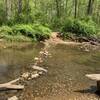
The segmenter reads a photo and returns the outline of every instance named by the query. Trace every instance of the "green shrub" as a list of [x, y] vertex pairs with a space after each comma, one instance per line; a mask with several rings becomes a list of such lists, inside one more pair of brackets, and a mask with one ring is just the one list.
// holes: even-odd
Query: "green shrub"
[[32, 38], [34, 40], [36, 40], [35, 35], [35, 30], [33, 30], [31, 25], [17, 24], [19, 25], [16, 25], [12, 27], [14, 35], [18, 35], [19, 34]]
[[51, 30], [47, 27], [46, 27], [42, 25], [36, 24], [31, 27], [35, 30], [35, 33], [37, 40], [40, 40], [38, 41], [48, 39], [50, 36]]
[[[32, 24], [34, 25], [30, 24], [29, 25], [23, 24], [19, 24], [11, 27], [5, 26], [0, 27], [0, 38], [6, 38], [7, 40], [11, 39], [9, 40], [14, 40], [15, 39], [16, 40], [17, 40], [19, 36], [20, 40], [22, 38], [23, 41], [23, 36], [25, 39], [25, 37], [29, 38], [34, 41], [38, 41], [37, 40], [39, 41], [47, 39], [50, 37], [51, 30], [48, 28], [42, 25], [38, 24]], [[15, 38], [13, 39], [11, 38]], [[21, 35], [21, 38], [20, 37]]]
[[67, 21], [65, 21], [65, 22], [61, 30], [62, 30], [63, 34], [64, 33], [63, 36], [66, 36], [64, 34], [66, 34], [66, 32], [71, 32], [75, 34], [77, 35], [75, 36], [83, 36], [88, 37], [92, 36], [96, 34], [96, 26], [94, 22], [90, 20], [87, 21], [87, 22], [83, 20], [71, 19], [67, 19]]
[[44, 26], [37, 24], [29, 25], [25, 25], [21, 24], [23, 25], [15, 25], [13, 28], [14, 33], [17, 34], [21, 34], [25, 36], [27, 36], [33, 39], [34, 40], [40, 40], [38, 41], [42, 40], [47, 39], [50, 37], [51, 30], [48, 28]]
[[8, 26], [4, 26], [0, 27], [0, 34], [9, 34], [9, 35], [13, 33], [12, 28]]

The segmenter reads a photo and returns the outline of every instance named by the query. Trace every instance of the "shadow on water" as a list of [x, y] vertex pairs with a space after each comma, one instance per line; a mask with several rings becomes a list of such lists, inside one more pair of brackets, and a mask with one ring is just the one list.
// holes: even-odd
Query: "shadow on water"
[[91, 93], [92, 94], [96, 93], [97, 89], [97, 87], [95, 86], [89, 86], [91, 87], [87, 89], [74, 91], [74, 92], [85, 93]]
[[100, 96], [100, 91], [97, 91], [97, 87], [95, 86], [89, 86], [91, 87], [86, 89], [80, 90], [75, 91], [73, 92], [78, 92], [82, 94], [94, 94], [98, 96], [99, 98]]

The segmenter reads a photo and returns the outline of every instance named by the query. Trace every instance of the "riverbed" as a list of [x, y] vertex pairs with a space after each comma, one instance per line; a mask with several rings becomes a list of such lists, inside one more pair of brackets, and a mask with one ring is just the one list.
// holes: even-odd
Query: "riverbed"
[[[25, 89], [22, 91], [14, 91], [10, 90], [6, 91], [0, 91], [0, 98], [2, 98], [2, 100], [6, 100], [6, 98], [10, 97], [15, 95], [19, 97], [20, 100], [99, 100], [99, 96], [95, 94], [96, 88], [96, 82], [92, 81], [85, 77], [86, 74], [93, 73], [100, 73], [100, 51], [94, 51], [88, 52], [81, 50], [79, 46], [75, 45], [70, 45], [58, 44], [56, 45], [51, 45], [49, 49], [48, 50], [50, 54], [51, 52], [52, 57], [45, 59], [45, 60], [40, 66], [48, 70], [48, 73], [42, 75], [38, 78], [34, 80], [27, 82], [26, 81]], [[21, 48], [11, 48], [1, 49], [0, 52], [0, 83], [2, 83], [7, 82], [20, 76], [22, 73], [27, 71], [30, 66], [34, 63], [34, 57], [38, 56], [39, 52], [44, 45], [37, 43], [39, 44], [29, 45], [25, 46]]]

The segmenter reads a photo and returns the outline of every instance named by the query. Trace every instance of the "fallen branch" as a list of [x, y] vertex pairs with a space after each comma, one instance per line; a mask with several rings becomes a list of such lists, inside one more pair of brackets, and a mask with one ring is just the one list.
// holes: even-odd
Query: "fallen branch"
[[22, 85], [16, 85], [8, 84], [10, 85], [4, 84], [0, 84], [0, 90], [5, 90], [9, 89], [13, 90], [11, 89], [15, 90], [19, 90], [24, 89], [24, 86]]
[[20, 78], [13, 80], [9, 82], [2, 84], [0, 84], [0, 90], [4, 90], [9, 89], [19, 90], [24, 89], [24, 86], [22, 85], [13, 85], [13, 83], [18, 82], [16, 81], [20, 80]]
[[20, 80], [20, 78], [18, 78], [16, 79], [11, 81], [5, 84], [12, 84]]

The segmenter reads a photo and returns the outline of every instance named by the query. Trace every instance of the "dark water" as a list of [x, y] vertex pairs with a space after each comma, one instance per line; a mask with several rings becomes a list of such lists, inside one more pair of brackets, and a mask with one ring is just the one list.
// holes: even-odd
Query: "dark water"
[[[52, 55], [52, 57], [45, 60], [45, 61], [41, 66], [48, 69], [48, 73], [40, 77], [39, 78], [29, 82], [27, 82], [26, 87], [23, 91], [17, 91], [14, 93], [11, 91], [7, 91], [5, 92], [1, 91], [0, 94], [2, 96], [6, 94], [6, 96], [11, 96], [15, 95], [19, 96], [20, 100], [99, 100], [99, 96], [98, 96], [94, 93], [96, 90], [96, 83], [93, 81], [85, 77], [85, 74], [94, 73], [100, 73], [100, 51], [96, 51], [86, 52], [80, 50], [78, 46], [70, 46], [62, 45], [58, 45], [56, 46], [51, 46], [49, 49], [49, 51]], [[38, 53], [43, 46], [42, 46], [39, 44], [36, 45], [20, 49], [9, 49], [1, 50], [0, 53], [0, 82], [6, 82], [19, 76], [21, 73], [26, 71], [29, 65], [30, 66], [34, 61], [34, 57], [38, 55]]]

